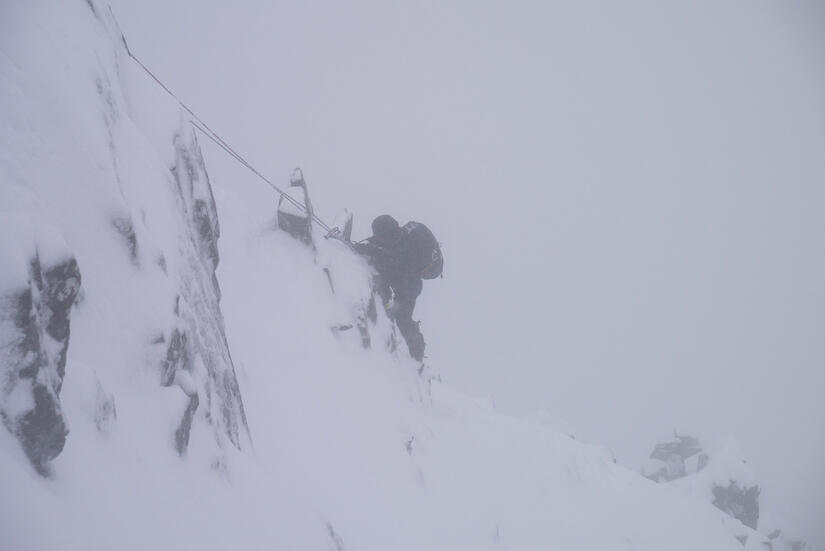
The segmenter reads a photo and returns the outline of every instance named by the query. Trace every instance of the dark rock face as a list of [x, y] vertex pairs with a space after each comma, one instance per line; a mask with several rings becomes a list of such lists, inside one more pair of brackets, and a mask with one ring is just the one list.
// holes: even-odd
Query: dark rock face
[[377, 313], [375, 295], [372, 294], [365, 309], [357, 312], [356, 319], [357, 325], [361, 339], [361, 343], [363, 348], [367, 349], [371, 347], [371, 339], [369, 329], [369, 325], [375, 323], [377, 319]]
[[346, 549], [343, 539], [337, 532], [331, 523], [332, 522], [327, 521], [326, 524], [327, 532], [334, 551], [345, 551]]
[[727, 487], [716, 485], [712, 488], [714, 499], [713, 504], [718, 508], [733, 517], [738, 519], [745, 525], [756, 530], [759, 516], [759, 505], [758, 501], [760, 490], [758, 486], [744, 487], [740, 487], [735, 481], [730, 481]]
[[195, 422], [204, 422], [211, 426], [219, 448], [227, 440], [239, 450], [249, 435], [242, 399], [226, 337], [220, 302], [221, 294], [215, 271], [219, 262], [218, 241], [220, 234], [216, 205], [199, 147], [193, 133], [180, 134], [175, 140], [176, 160], [171, 170], [177, 191], [177, 207], [187, 227], [180, 238], [176, 257], [180, 279], [178, 283], [179, 293], [173, 308], [174, 325], [165, 331], [167, 346], [165, 358], [161, 363], [161, 384], [167, 386], [178, 385], [189, 398], [174, 436], [174, 445], [179, 454], [184, 455], [189, 443], [191, 428]]
[[117, 419], [117, 412], [115, 404], [114, 396], [106, 392], [98, 380], [97, 382], [95, 404], [95, 411], [94, 420], [96, 428], [101, 434], [108, 434], [112, 428]]
[[199, 399], [197, 394], [194, 394], [190, 399], [179, 426], [175, 433], [175, 446], [178, 453], [182, 455], [185, 453], [188, 446], [192, 424], [195, 412], [199, 405]]
[[133, 264], [138, 265], [138, 244], [134, 226], [130, 218], [126, 217], [117, 217], [112, 220], [113, 226], [123, 240], [129, 254], [129, 257]]
[[165, 359], [162, 364], [161, 381], [161, 386], [171, 386], [175, 380], [175, 374], [180, 370], [191, 372], [193, 368], [188, 340], [186, 333], [182, 332], [179, 328], [175, 328], [172, 332]]
[[44, 475], [48, 474], [48, 463], [63, 450], [68, 432], [59, 399], [64, 375], [70, 334], [70, 313], [80, 287], [81, 277], [77, 262], [72, 257], [52, 266], [42, 266], [36, 252], [30, 264], [28, 287], [13, 291], [0, 297], [0, 324], [3, 328], [0, 344], [0, 381], [0, 416], [8, 429], [18, 438], [24, 451], [37, 471]]
[[219, 261], [219, 254], [217, 244], [220, 233], [217, 217], [215, 210], [214, 203], [210, 189], [209, 200], [208, 204], [206, 200], [200, 199], [196, 199], [193, 211], [193, 223], [199, 238], [199, 242], [203, 257], [211, 262], [213, 271], [217, 266]]

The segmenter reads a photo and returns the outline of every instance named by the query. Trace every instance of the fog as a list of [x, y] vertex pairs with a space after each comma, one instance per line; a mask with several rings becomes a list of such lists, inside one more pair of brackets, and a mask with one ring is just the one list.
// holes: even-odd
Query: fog
[[[818, 2], [470, 2], [208, 2], [116, 0], [112, 6], [133, 51], [215, 129], [264, 173], [285, 183], [293, 167], [302, 166], [318, 213], [328, 222], [342, 206], [355, 211], [355, 238], [366, 237], [372, 217], [383, 213], [427, 223], [442, 243], [446, 259], [444, 279], [427, 282], [416, 312], [427, 340], [430, 362], [449, 384], [492, 400], [499, 410], [525, 416], [543, 408], [571, 424], [580, 439], [612, 447], [621, 463], [636, 469], [654, 443], [678, 430], [695, 433], [710, 445], [729, 434], [738, 438], [763, 487], [763, 504], [784, 517], [787, 526], [818, 548], [825, 548], [825, 406], [825, 134], [825, 5]], [[207, 142], [203, 146], [216, 187], [262, 185]]]

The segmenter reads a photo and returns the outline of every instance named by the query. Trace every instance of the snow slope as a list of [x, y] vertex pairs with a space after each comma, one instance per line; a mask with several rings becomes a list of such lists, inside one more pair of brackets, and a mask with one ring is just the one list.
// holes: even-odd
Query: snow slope
[[[501, 415], [490, 404], [455, 393], [390, 344], [398, 336], [382, 311], [369, 328], [372, 347], [364, 349], [356, 329], [333, 334], [329, 327], [353, 322], [370, 297], [368, 267], [338, 242], [319, 240], [316, 253], [272, 228], [276, 198], [265, 188], [253, 193], [209, 181], [194, 132], [179, 109], [129, 59], [107, 6], [93, 0], [37, 3], [8, 0], [0, 18], [0, 213], [3, 223], [0, 294], [13, 293], [26, 284], [28, 258], [73, 255], [82, 275], [82, 287], [71, 316], [71, 334], [59, 400], [69, 433], [64, 448], [43, 476], [34, 471], [12, 432], [0, 428], [0, 531], [3, 549], [532, 549], [741, 550], [726, 516], [702, 500], [653, 483], [615, 464], [607, 450], [581, 443], [537, 423]], [[10, 364], [3, 364], [4, 385], [25, 384], [10, 377]]]

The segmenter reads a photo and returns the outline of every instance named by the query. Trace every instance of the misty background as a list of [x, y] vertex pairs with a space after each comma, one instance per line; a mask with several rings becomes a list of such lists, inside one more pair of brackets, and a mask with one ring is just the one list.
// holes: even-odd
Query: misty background
[[[825, 405], [825, 4], [816, 1], [654, 2], [317, 2], [114, 0], [111, 4], [133, 52], [263, 173], [284, 185], [293, 167], [302, 166], [316, 211], [329, 223], [341, 207], [355, 211], [355, 239], [367, 237], [372, 218], [383, 213], [428, 224], [442, 243], [446, 259], [444, 279], [427, 282], [417, 307], [433, 368], [453, 386], [492, 400], [499, 410], [525, 416], [543, 409], [566, 421], [582, 440], [610, 446], [622, 464], [637, 469], [656, 441], [670, 437], [674, 429], [697, 434], [708, 446], [729, 435], [738, 438], [762, 486], [762, 504], [783, 517], [786, 526], [818, 548], [825, 548]], [[201, 140], [215, 187], [256, 187], [275, 209], [277, 197], [209, 142]]]

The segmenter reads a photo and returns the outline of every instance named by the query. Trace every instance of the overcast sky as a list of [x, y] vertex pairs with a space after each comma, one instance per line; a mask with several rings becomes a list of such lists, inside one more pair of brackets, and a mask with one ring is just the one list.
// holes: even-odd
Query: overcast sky
[[[696, 433], [710, 444], [728, 435], [737, 437], [763, 485], [764, 501], [786, 517], [787, 525], [825, 549], [825, 403], [825, 5], [818, 1], [580, 2], [315, 2], [116, 0], [112, 5], [134, 52], [264, 173], [285, 183], [292, 167], [303, 166], [317, 210], [329, 221], [345, 205], [356, 213], [356, 238], [366, 237], [372, 217], [384, 213], [427, 223], [443, 243], [446, 259], [445, 279], [427, 282], [418, 308], [432, 364], [450, 384], [493, 400], [500, 410], [525, 416], [544, 408], [575, 427], [581, 439], [613, 447], [621, 462], [635, 468], [658, 439], [670, 437], [673, 429]], [[260, 186], [211, 145], [204, 146], [215, 186]]]

